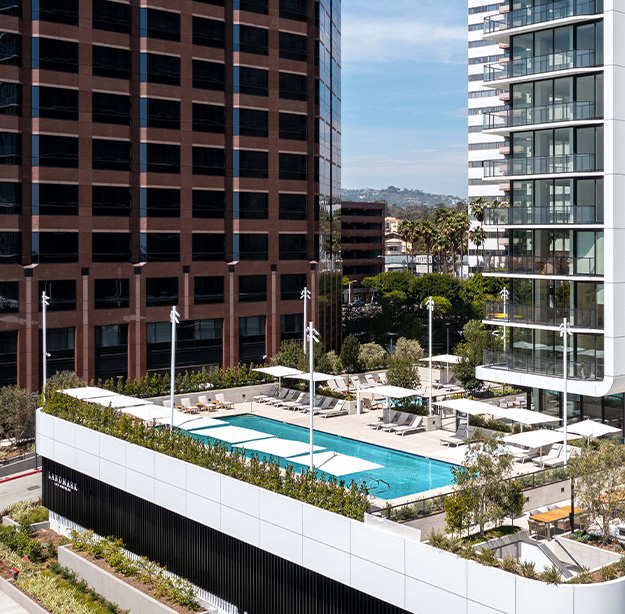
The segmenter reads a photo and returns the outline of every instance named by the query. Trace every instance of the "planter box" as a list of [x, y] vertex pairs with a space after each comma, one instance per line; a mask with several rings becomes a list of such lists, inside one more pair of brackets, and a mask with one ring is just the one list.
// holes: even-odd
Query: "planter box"
[[0, 579], [0, 591], [1, 591], [30, 614], [49, 614], [49, 612], [17, 588], [11, 580]]
[[[42, 521], [40, 522], [31, 524], [30, 527], [33, 532], [44, 529], [50, 529], [50, 521]], [[2, 517], [2, 526], [10, 526], [19, 527], [19, 523], [7, 516]]]

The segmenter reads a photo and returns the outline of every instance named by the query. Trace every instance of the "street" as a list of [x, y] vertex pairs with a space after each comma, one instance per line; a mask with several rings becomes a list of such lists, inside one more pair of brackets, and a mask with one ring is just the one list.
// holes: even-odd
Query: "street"
[[42, 491], [41, 486], [41, 473], [35, 474], [15, 479], [4, 483], [0, 483], [0, 510], [4, 509], [8, 506], [18, 501], [25, 499], [35, 499], [41, 496]]

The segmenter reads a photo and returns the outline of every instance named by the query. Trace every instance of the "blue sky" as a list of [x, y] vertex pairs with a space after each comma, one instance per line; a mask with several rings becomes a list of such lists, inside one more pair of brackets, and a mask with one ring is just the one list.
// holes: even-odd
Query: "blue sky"
[[342, 186], [346, 188], [397, 186], [422, 189], [429, 192], [466, 196], [467, 170], [467, 60], [467, 0], [342, 0]]

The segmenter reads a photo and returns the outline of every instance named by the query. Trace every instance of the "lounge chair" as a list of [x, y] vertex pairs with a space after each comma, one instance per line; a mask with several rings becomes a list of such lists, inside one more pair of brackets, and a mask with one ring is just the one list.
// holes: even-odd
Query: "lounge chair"
[[541, 448], [539, 447], [532, 448], [528, 447], [520, 447], [509, 445], [505, 447], [515, 461], [518, 462], [523, 463], [528, 460], [532, 460], [540, 456], [540, 452]]
[[387, 379], [386, 372], [380, 372], [378, 375], [378, 380], [380, 384], [385, 385], [387, 384]]
[[393, 425], [397, 424], [401, 414], [398, 412], [393, 412], [393, 414], [386, 417], [389, 419], [382, 419], [375, 422], [371, 422], [366, 425], [371, 428], [377, 430], [381, 428], [389, 425]]
[[293, 399], [297, 392], [297, 391], [286, 389], [284, 387], [276, 398], [266, 400], [266, 404], [273, 406], [277, 406], [281, 403], [285, 401]]
[[191, 402], [189, 398], [182, 398], [179, 405], [175, 407], [183, 412], [186, 413], [197, 413], [197, 408], [191, 404]]
[[364, 377], [366, 384], [369, 387], [377, 387], [378, 385], [372, 374], [365, 374]]
[[336, 386], [335, 390], [348, 392], [348, 388], [343, 378], [338, 378], [334, 380]]
[[274, 404], [274, 406], [279, 408], [286, 409], [294, 403], [301, 403], [305, 397], [305, 393], [296, 391], [294, 395], [289, 398], [282, 400], [279, 402]]
[[371, 411], [383, 408], [383, 404], [380, 402], [372, 400], [368, 398], [361, 398], [361, 406], [363, 410], [367, 411]]
[[226, 401], [224, 397], [223, 393], [218, 393], [215, 395], [216, 401], [220, 408], [229, 409], [234, 409], [234, 403], [229, 401]]
[[532, 463], [536, 466], [541, 467], [545, 461], [550, 461], [557, 458], [560, 454], [562, 449], [562, 444], [554, 444], [550, 449], [546, 455], [545, 453], [542, 457], [534, 458], [532, 459]]
[[[558, 467], [564, 465], [565, 455], [565, 448], [563, 445], [557, 457], [554, 457], [548, 460], [543, 462], [543, 467], [553, 468]], [[570, 451], [569, 453], [569, 459], [570, 457]]]
[[253, 398], [253, 401], [262, 403], [269, 399], [273, 398], [276, 396], [277, 390], [277, 386], [273, 386], [269, 391], [269, 394], [266, 395], [264, 394], [255, 395]]
[[440, 438], [441, 445], [456, 446], [460, 445], [464, 445], [469, 437], [468, 432], [467, 425], [463, 423], [463, 424], [459, 426], [455, 434], [451, 436]]
[[[319, 398], [316, 398], [315, 403], [313, 410], [316, 414], [322, 410], [330, 409], [331, 406], [334, 401], [333, 397], [321, 397], [321, 401]], [[310, 408], [308, 403], [307, 405], [301, 408], [300, 411], [305, 412], [309, 412]]]
[[410, 414], [404, 413], [399, 413], [399, 419], [394, 423], [387, 425], [383, 425], [377, 430], [382, 430], [386, 432], [392, 432], [395, 428], [400, 427], [406, 424], [412, 417]]
[[322, 409], [317, 412], [318, 415], [324, 418], [332, 417], [347, 414], [348, 410], [344, 407], [345, 401], [340, 399], [335, 406], [327, 409]]
[[426, 430], [423, 424], [423, 417], [419, 416], [414, 418], [410, 424], [405, 424], [392, 430], [397, 435], [403, 436], [407, 434], [413, 433]]
[[216, 405], [213, 401], [208, 400], [206, 395], [198, 395], [198, 401], [196, 405], [200, 410], [204, 410], [211, 411], [218, 409]]
[[293, 411], [298, 411], [303, 409], [309, 407], [310, 395], [305, 393], [299, 396], [296, 400], [286, 402], [280, 407]]

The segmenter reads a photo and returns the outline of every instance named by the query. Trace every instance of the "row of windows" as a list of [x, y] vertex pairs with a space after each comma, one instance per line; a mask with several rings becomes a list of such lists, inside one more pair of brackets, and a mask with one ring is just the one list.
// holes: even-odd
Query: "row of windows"
[[[41, 232], [32, 234], [32, 259], [34, 263], [78, 263], [78, 232]], [[180, 262], [180, 233], [143, 233], [139, 235], [140, 261], [145, 262]], [[92, 236], [92, 262], [131, 262], [131, 233], [102, 233], [94, 232]], [[193, 233], [192, 238], [192, 261], [202, 262], [213, 261], [224, 261], [226, 257], [225, 244], [225, 235], [212, 233]], [[269, 238], [268, 234], [235, 234], [232, 260], [268, 260]], [[307, 236], [303, 234], [279, 234], [279, 260], [307, 260]], [[21, 232], [0, 232], [0, 264], [22, 264]]]
[[481, 91], [469, 92], [468, 95], [469, 99], [479, 98], [492, 97], [497, 96], [504, 92], [504, 90], [479, 90]]
[[468, 13], [470, 15], [494, 11], [500, 9], [498, 8], [502, 6], [506, 3], [497, 3], [495, 4], [484, 5], [476, 7], [469, 8]]
[[468, 29], [469, 32], [478, 31], [482, 31], [484, 30], [484, 26], [482, 22], [474, 24], [469, 24]]
[[479, 125], [480, 126], [469, 126], [468, 128], [468, 132], [471, 133], [479, 133], [483, 131], [483, 126]]
[[503, 105], [486, 107], [474, 108], [468, 108], [468, 115], [471, 116], [486, 114], [491, 112], [505, 110], [507, 107]]
[[468, 81], [471, 82], [479, 81], [483, 81], [484, 76], [481, 72], [477, 74], [470, 74], [468, 77]]
[[468, 63], [470, 65], [482, 64], [489, 62], [495, 62], [505, 57], [505, 54], [496, 54], [498, 55], [481, 56], [479, 57], [469, 58]]
[[471, 41], [468, 44], [468, 48], [474, 48], [494, 45], [498, 45], [499, 43], [495, 41], [486, 40], [480, 39], [481, 40]]
[[483, 166], [483, 161], [469, 161], [468, 166], [470, 168], [482, 168]]
[[494, 142], [492, 143], [477, 143], [469, 144], [468, 150], [470, 151], [489, 150], [494, 149], [498, 149], [505, 144], [501, 142]]

